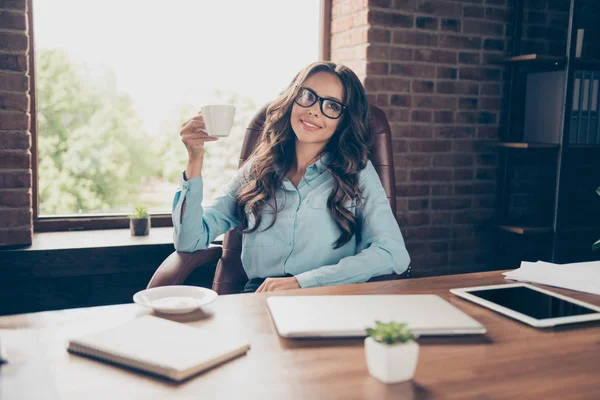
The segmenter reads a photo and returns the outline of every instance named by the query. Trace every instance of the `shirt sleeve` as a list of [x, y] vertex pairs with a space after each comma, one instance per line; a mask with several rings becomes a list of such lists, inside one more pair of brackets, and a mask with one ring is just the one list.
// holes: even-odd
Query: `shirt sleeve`
[[356, 255], [343, 258], [336, 264], [324, 266], [295, 276], [302, 288], [309, 287], [347, 284], [365, 282], [373, 277], [392, 273], [401, 274], [407, 270], [410, 263], [410, 257], [406, 248], [404, 240], [386, 194], [376, 170], [369, 160], [366, 168], [360, 173], [359, 182], [363, 197], [363, 202], [357, 211], [362, 223], [359, 246]]
[[[208, 248], [210, 244], [215, 238], [240, 224], [240, 220], [238, 216], [236, 196], [243, 179], [243, 172], [241, 168], [238, 173], [227, 186], [223, 194], [216, 198], [211, 206], [202, 207], [203, 193], [203, 185], [202, 176], [187, 180], [183, 172], [180, 187], [174, 197], [172, 216], [174, 231], [173, 239], [176, 250], [180, 252], [193, 252], [197, 250]], [[184, 201], [186, 205], [182, 220], [181, 214]]]

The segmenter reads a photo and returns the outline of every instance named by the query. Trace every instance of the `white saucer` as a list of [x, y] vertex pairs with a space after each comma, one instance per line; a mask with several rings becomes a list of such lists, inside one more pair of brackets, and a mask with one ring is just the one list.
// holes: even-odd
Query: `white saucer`
[[134, 303], [149, 307], [162, 313], [175, 314], [180, 314], [194, 311], [211, 302], [219, 295], [212, 290], [206, 288], [194, 286], [177, 285], [175, 286], [169, 286], [157, 287], [140, 291], [133, 296]]

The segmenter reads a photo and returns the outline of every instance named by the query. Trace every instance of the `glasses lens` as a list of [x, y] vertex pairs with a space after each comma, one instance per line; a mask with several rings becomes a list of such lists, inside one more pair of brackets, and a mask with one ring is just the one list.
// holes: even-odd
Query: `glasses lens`
[[304, 88], [300, 90], [296, 99], [296, 102], [300, 105], [304, 107], [309, 107], [313, 105], [316, 101], [317, 99], [315, 95], [310, 91]]
[[327, 100], [327, 99], [323, 101], [323, 113], [327, 116], [334, 119], [339, 117], [343, 110], [343, 106], [339, 103], [332, 100]]

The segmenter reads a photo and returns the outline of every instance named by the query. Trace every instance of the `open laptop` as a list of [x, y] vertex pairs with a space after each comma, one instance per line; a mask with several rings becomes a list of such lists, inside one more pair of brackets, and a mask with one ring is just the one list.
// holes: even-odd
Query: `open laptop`
[[366, 337], [365, 329], [374, 325], [374, 321], [407, 323], [412, 332], [423, 336], [484, 334], [487, 330], [484, 326], [437, 295], [422, 294], [424, 295], [362, 295], [298, 296], [272, 296], [267, 299], [267, 304], [279, 334], [283, 337]]

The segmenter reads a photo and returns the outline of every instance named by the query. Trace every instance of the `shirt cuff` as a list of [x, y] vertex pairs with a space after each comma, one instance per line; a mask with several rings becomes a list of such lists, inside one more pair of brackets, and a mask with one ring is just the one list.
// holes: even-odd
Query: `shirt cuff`
[[202, 175], [189, 180], [186, 179], [185, 170], [182, 174], [181, 183], [181, 191], [184, 193], [189, 193], [193, 195], [202, 195], [203, 189], [203, 184]]
[[314, 271], [308, 271], [294, 276], [297, 280], [301, 288], [306, 288], [319, 286], [319, 285], [316, 279], [316, 271], [312, 270]]

